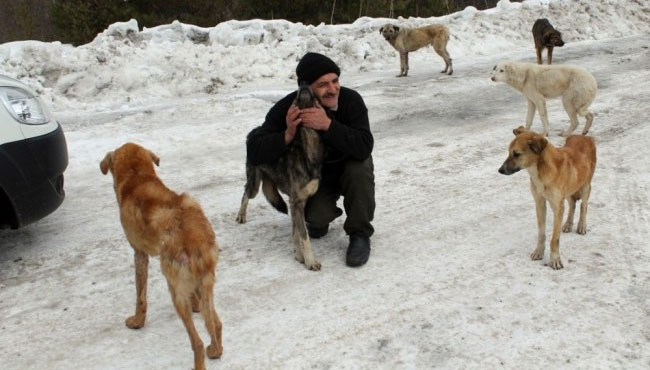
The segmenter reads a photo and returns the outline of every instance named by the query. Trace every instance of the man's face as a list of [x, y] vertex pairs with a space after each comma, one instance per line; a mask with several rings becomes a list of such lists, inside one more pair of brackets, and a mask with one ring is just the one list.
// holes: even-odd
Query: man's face
[[329, 73], [322, 76], [311, 84], [312, 90], [319, 100], [322, 105], [327, 108], [332, 109], [338, 107], [338, 101], [340, 88], [339, 77], [336, 73]]

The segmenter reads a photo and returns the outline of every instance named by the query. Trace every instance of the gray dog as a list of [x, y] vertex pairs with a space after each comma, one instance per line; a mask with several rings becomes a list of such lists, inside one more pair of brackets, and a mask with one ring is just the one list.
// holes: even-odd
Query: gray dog
[[[321, 174], [321, 168], [325, 153], [325, 148], [317, 131], [313, 129], [299, 125], [297, 134], [286, 152], [276, 162], [254, 166], [248, 163], [246, 167], [247, 181], [237, 219], [238, 223], [245, 223], [248, 200], [256, 197], [261, 182], [263, 193], [271, 205], [279, 211], [286, 214], [288, 210], [286, 204], [278, 192], [278, 189], [288, 195], [291, 208], [292, 228], [292, 235], [294, 247], [294, 257], [300, 262], [304, 263], [308, 269], [318, 271], [322, 265], [314, 258], [307, 232], [304, 215], [304, 210], [307, 200], [318, 190]], [[303, 84], [299, 88], [293, 104], [302, 109], [314, 107], [317, 101], [309, 85]]]

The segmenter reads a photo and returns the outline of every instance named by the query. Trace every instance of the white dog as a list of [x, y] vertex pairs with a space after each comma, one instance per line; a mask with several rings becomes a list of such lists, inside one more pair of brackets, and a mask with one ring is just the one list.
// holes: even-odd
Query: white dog
[[543, 124], [543, 135], [548, 136], [549, 127], [545, 99], [562, 96], [563, 105], [570, 118], [570, 126], [567, 131], [563, 131], [561, 135], [568, 136], [576, 129], [579, 123], [577, 114], [587, 118], [582, 134], [587, 134], [593, 121], [593, 114], [587, 110], [596, 95], [597, 84], [595, 79], [591, 73], [578, 67], [562, 65], [538, 65], [530, 63], [507, 61], [499, 63], [495, 66], [491, 77], [492, 81], [506, 83], [522, 93], [528, 101], [528, 110], [526, 120], [526, 129], [530, 129], [536, 108], [538, 111]]

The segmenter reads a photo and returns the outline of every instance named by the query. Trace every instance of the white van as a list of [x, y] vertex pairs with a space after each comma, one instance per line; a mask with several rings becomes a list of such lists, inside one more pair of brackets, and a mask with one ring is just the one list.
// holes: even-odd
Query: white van
[[63, 185], [63, 173], [68, 163], [68, 155], [66, 141], [61, 127], [57, 121], [53, 119], [49, 111], [43, 102], [29, 87], [14, 79], [0, 75], [0, 228], [19, 228], [36, 221], [48, 215], [58, 208], [65, 196]]

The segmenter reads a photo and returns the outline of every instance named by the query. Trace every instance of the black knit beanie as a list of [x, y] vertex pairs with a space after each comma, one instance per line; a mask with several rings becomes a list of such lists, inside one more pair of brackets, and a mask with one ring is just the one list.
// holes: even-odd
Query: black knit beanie
[[297, 64], [296, 73], [299, 86], [303, 81], [310, 85], [322, 76], [329, 73], [334, 73], [340, 77], [340, 70], [336, 63], [326, 56], [315, 52], [307, 52]]

